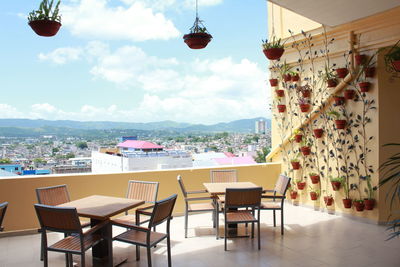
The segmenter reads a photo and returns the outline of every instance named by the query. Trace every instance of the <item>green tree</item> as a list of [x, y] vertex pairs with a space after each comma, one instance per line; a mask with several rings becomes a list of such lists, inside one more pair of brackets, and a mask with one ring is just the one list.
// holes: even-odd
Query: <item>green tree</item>
[[270, 153], [271, 149], [270, 147], [264, 147], [260, 150], [262, 151], [257, 151], [257, 155], [254, 158], [254, 160], [258, 163], [265, 163], [266, 161], [266, 156]]
[[10, 164], [13, 162], [8, 158], [4, 158], [0, 159], [0, 164]]
[[74, 153], [70, 152], [66, 154], [65, 157], [67, 159], [74, 158], [75, 157]]
[[87, 149], [88, 147], [87, 142], [79, 142], [75, 145], [80, 149]]
[[58, 149], [60, 148], [52, 148], [52, 153], [53, 155], [61, 150]]
[[36, 166], [44, 164], [48, 163], [47, 162], [47, 161], [41, 158], [35, 158], [33, 161]]

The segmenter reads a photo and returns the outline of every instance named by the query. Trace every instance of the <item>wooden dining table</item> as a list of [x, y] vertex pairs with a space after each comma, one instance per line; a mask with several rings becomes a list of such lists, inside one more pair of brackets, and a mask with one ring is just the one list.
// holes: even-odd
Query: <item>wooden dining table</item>
[[[145, 201], [132, 199], [97, 195], [93, 195], [84, 198], [57, 205], [61, 207], [75, 207], [79, 216], [82, 217], [90, 218], [92, 228], [95, 225], [104, 221], [108, 221], [111, 217], [141, 205], [145, 203]], [[102, 228], [102, 235], [107, 237], [92, 248], [93, 266], [116, 266], [122, 263], [120, 262], [114, 262], [113, 257], [112, 234], [112, 226], [110, 222], [107, 226]]]
[[[226, 191], [227, 188], [249, 188], [258, 187], [257, 185], [251, 182], [226, 182], [222, 183], [203, 183], [204, 186], [207, 191], [208, 192], [212, 195], [215, 203], [216, 211], [217, 213], [219, 209], [218, 206], [218, 200], [217, 202], [218, 195], [224, 195]], [[230, 230], [228, 232], [230, 237], [248, 237], [248, 235], [238, 235], [237, 228], [237, 224], [229, 224], [228, 226]], [[217, 240], [218, 238], [218, 228], [216, 232], [217, 234]]]

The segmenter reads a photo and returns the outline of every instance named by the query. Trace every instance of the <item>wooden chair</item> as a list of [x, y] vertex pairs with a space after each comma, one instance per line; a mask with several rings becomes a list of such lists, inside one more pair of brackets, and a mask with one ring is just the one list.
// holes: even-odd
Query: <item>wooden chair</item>
[[232, 170], [211, 170], [210, 172], [211, 182], [214, 183], [233, 182], [238, 182], [237, 174], [236, 170]]
[[[186, 191], [185, 187], [183, 183], [182, 178], [179, 174], [177, 178], [179, 184], [183, 195], [185, 199], [185, 238], [187, 238], [188, 222], [188, 215], [189, 213], [198, 212], [206, 212], [210, 211], [213, 212], [213, 227], [215, 227], [215, 213], [216, 209], [214, 203], [211, 201], [213, 200], [210, 196], [196, 197], [187, 197], [190, 195], [207, 193], [207, 191], [205, 190], [190, 191]], [[208, 202], [202, 203], [195, 203], [191, 204], [188, 202], [193, 201], [199, 201], [202, 200], [208, 200]], [[215, 230], [218, 231], [218, 228]]]
[[[51, 206], [55, 206], [68, 202], [70, 202], [70, 198], [69, 193], [67, 187], [67, 185], [63, 184], [64, 185], [59, 185], [48, 187], [37, 188], [36, 191], [38, 202], [40, 204]], [[91, 222], [87, 221], [80, 221], [82, 227], [89, 227]], [[42, 240], [41, 253], [40, 259], [43, 260], [44, 246], [44, 244]], [[40, 233], [41, 229], [39, 229]]]
[[262, 198], [272, 200], [267, 202], [262, 202], [260, 208], [262, 210], [272, 210], [273, 212], [273, 223], [275, 228], [276, 226], [276, 212], [278, 209], [281, 213], [281, 235], [285, 234], [284, 233], [284, 201], [286, 197], [286, 192], [290, 183], [291, 178], [287, 177], [286, 176], [281, 174], [281, 176], [280, 174], [273, 190], [265, 190], [264, 193], [274, 193], [271, 195], [263, 195]]
[[4, 229], [4, 227], [2, 227], [2, 223], [5, 216], [6, 211], [8, 206], [8, 202], [2, 202], [4, 203], [0, 203], [0, 231], [1, 233]]
[[[151, 217], [149, 221], [148, 227], [137, 226], [130, 224], [124, 224], [117, 222], [113, 221], [114, 224], [131, 229], [115, 237], [114, 236], [114, 240], [128, 243], [136, 245], [136, 260], [140, 260], [140, 251], [139, 246], [147, 247], [147, 252], [148, 266], [151, 267], [152, 266], [151, 259], [151, 253], [150, 249], [158, 244], [161, 240], [167, 239], [168, 266], [171, 267], [171, 256], [170, 233], [170, 221], [172, 218], [172, 213], [177, 197], [178, 196], [175, 194], [163, 200], [158, 201], [154, 204], [153, 211]], [[151, 229], [164, 222], [166, 222], [166, 233], [162, 233], [151, 231]]]
[[[224, 213], [225, 221], [225, 234], [224, 243], [225, 251], [227, 250], [228, 224], [239, 224], [243, 223], [245, 224], [252, 223], [251, 236], [254, 239], [254, 223], [257, 223], [258, 247], [260, 251], [260, 210], [259, 208], [261, 203], [262, 187], [256, 187], [254, 188], [226, 188]], [[246, 210], [240, 210], [240, 208], [246, 208]]]
[[[133, 199], [144, 200], [147, 205], [143, 207], [136, 209], [135, 215], [129, 214], [128, 211], [124, 213], [126, 215], [113, 220], [124, 224], [128, 224], [139, 225], [148, 222], [150, 217], [152, 214], [152, 209], [157, 199], [158, 190], [159, 182], [139, 181], [134, 180], [130, 180], [128, 183], [128, 188], [126, 198]], [[141, 217], [145, 217], [145, 221], [141, 220]]]
[[[40, 224], [42, 237], [44, 266], [48, 267], [48, 251], [61, 252], [66, 254], [66, 267], [73, 267], [72, 254], [77, 254], [81, 256], [81, 266], [85, 266], [85, 252], [102, 240], [102, 235], [95, 233], [103, 227], [107, 226], [109, 222], [105, 221], [93, 227], [84, 233], [83, 234], [81, 223], [80, 223], [76, 208], [57, 207], [39, 204], [34, 204], [35, 208]], [[47, 242], [47, 231], [59, 232], [63, 233], [66, 237], [49, 246]]]

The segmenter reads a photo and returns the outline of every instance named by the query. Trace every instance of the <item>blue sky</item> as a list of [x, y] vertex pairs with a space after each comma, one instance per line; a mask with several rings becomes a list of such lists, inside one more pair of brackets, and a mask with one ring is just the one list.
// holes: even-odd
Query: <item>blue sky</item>
[[167, 120], [206, 124], [260, 116], [268, 116], [267, 62], [261, 50], [261, 39], [265, 39], [267, 32], [267, 19], [266, 0], [199, 0], [199, 15], [214, 38], [206, 48], [201, 50], [190, 50], [181, 38], [192, 25], [195, 19], [194, 0], [64, 0], [60, 9], [63, 26], [55, 37], [47, 38], [37, 36], [27, 24], [26, 14], [38, 7], [40, 0], [2, 1], [0, 15], [0, 38], [1, 42], [0, 57], [0, 81], [1, 87], [0, 118], [64, 119], [86, 121], [118, 121], [145, 122]]

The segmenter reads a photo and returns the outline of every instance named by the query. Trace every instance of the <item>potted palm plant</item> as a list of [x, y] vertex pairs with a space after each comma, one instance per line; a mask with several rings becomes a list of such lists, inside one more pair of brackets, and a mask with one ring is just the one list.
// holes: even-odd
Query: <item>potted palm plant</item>
[[49, 37], [56, 35], [59, 30], [61, 26], [61, 17], [59, 14], [59, 10], [60, 0], [59, 0], [54, 7], [54, 0], [49, 1], [47, 0], [43, 0], [40, 5], [38, 10], [34, 10], [28, 14], [28, 23], [35, 33], [40, 36]]
[[345, 129], [345, 128], [347, 121], [340, 118], [343, 116], [338, 112], [336, 111], [331, 111], [327, 113], [327, 115], [333, 118], [337, 129]]
[[371, 181], [371, 177], [372, 176], [368, 175], [364, 177], [367, 183], [367, 187], [365, 190], [366, 194], [367, 192], [368, 197], [364, 199], [364, 203], [366, 211], [367, 210], [373, 210], [375, 203], [375, 199], [373, 198], [373, 194], [376, 189], [372, 186]]
[[284, 45], [281, 40], [279, 37], [279, 39], [274, 36], [273, 36], [270, 41], [266, 40], [262, 40], [263, 53], [264, 53], [266, 57], [270, 60], [276, 60], [280, 59], [284, 52]]

